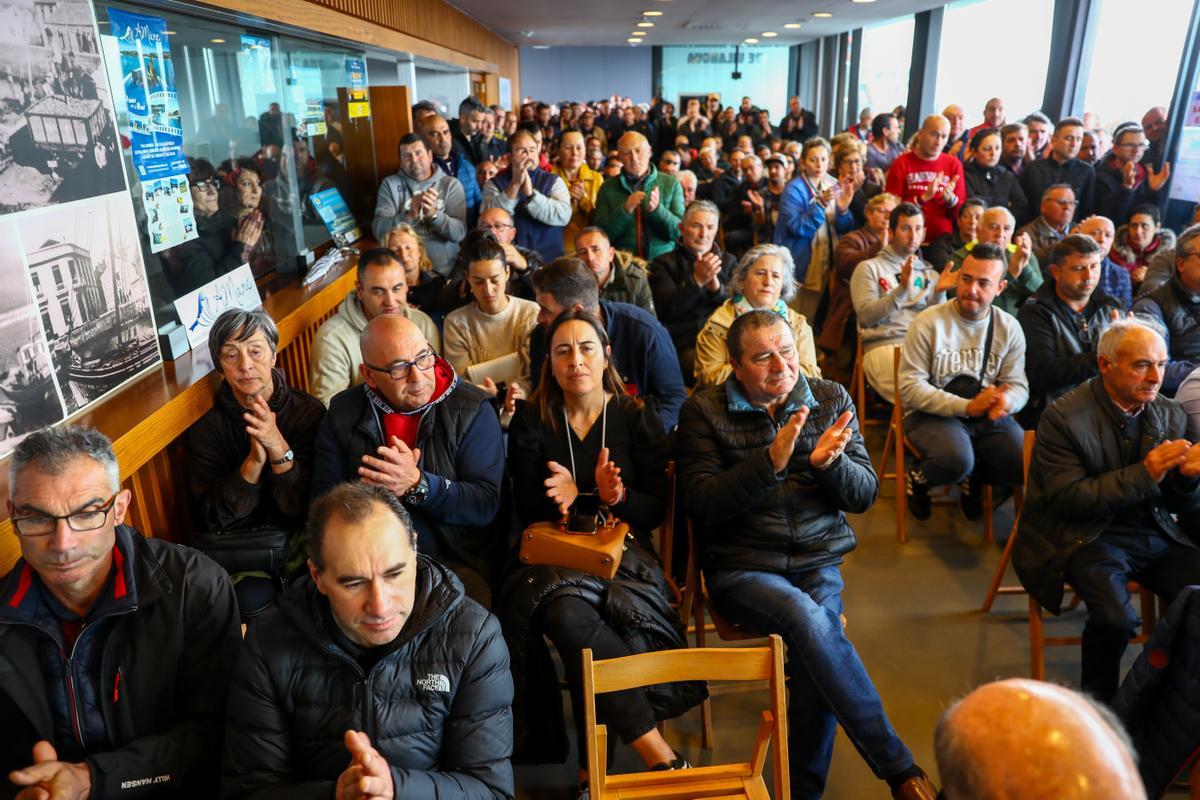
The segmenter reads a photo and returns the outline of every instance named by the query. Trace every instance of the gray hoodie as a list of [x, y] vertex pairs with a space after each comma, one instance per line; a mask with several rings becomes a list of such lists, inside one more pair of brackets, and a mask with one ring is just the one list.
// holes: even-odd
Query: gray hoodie
[[[391, 228], [402, 222], [410, 222], [421, 236], [433, 269], [444, 277], [450, 275], [459, 250], [459, 242], [467, 235], [465, 191], [458, 180], [435, 167], [430, 177], [423, 181], [416, 181], [401, 171], [384, 179], [379, 188], [372, 230], [377, 241], [386, 246], [386, 237]], [[436, 213], [431, 217], [415, 221], [408, 219], [407, 214], [414, 194], [424, 191], [431, 186], [436, 187], [439, 196]]]
[[890, 245], [885, 247], [873, 258], [862, 261], [854, 270], [850, 283], [851, 294], [859, 331], [865, 352], [886, 345], [893, 346], [899, 344], [915, 316], [924, 309], [943, 301], [946, 294], [933, 292], [940, 274], [917, 256], [914, 261], [914, 279], [908, 287], [900, 285], [899, 276], [906, 257], [901, 258]]

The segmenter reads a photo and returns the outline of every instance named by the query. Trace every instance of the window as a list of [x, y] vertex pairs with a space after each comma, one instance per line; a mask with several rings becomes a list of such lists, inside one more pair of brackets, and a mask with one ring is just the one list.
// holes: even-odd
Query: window
[[[939, 111], [952, 103], [963, 107], [968, 128], [980, 123], [988, 99], [998, 96], [1005, 101], [1007, 122], [1019, 121], [1042, 105], [1049, 57], [1054, 0], [964, 0], [946, 6], [943, 19], [934, 106]], [[1003, 65], [1000, 69], [988, 70], [988, 64]]]
[[414, 58], [413, 63], [415, 78], [415, 98], [432, 101], [449, 119], [457, 117], [459, 103], [471, 93], [469, 72], [464, 68], [422, 58]]
[[1152, 13], [1144, 0], [1101, 0], [1092, 58], [1085, 91], [1084, 109], [1099, 115], [1102, 124], [1110, 130], [1123, 121], [1140, 121], [1146, 111], [1155, 106], [1169, 107], [1178, 72], [1193, 0], [1154, 0]]
[[[682, 117], [686, 107], [683, 98], [717, 93], [723, 106], [739, 107], [742, 96], [750, 96], [754, 105], [769, 110], [772, 121], [778, 123], [787, 113], [787, 91], [786, 80], [789, 64], [789, 48], [785, 46], [697, 46], [662, 46], [662, 97], [675, 105], [677, 115]], [[731, 77], [735, 70], [735, 57], [740, 78], [736, 80]]]
[[862, 56], [859, 66], [859, 110], [869, 108], [876, 114], [890, 111], [897, 106], [907, 103], [915, 21], [914, 16], [910, 15], [863, 29]]

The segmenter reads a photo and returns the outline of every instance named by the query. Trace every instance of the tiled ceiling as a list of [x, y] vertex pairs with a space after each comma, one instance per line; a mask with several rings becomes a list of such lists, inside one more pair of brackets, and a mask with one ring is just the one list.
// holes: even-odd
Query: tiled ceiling
[[[948, 0], [874, 0], [868, 3], [851, 0], [682, 0], [523, 0], [505, 3], [494, 0], [449, 0], [455, 6], [518, 46], [602, 46], [625, 45], [629, 38], [642, 38], [647, 45], [736, 44], [755, 37], [762, 44], [796, 44], [946, 4]], [[644, 32], [646, 36], [632, 37], [634, 31]], [[799, 28], [786, 28], [787, 24], [800, 24]], [[774, 37], [764, 37], [763, 33], [776, 33]], [[638, 23], [654, 23], [640, 28]], [[660, 12], [646, 17], [645, 12]]]

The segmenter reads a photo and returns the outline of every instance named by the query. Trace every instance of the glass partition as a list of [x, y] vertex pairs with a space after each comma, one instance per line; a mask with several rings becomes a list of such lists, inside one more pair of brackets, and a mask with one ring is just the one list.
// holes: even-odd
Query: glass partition
[[[662, 46], [662, 96], [681, 110], [686, 107], [685, 98], [717, 93], [723, 106], [738, 106], [743, 96], [750, 96], [755, 106], [769, 110], [772, 121], [777, 122], [787, 114], [787, 77], [789, 64], [789, 46], [766, 45], [716, 46]], [[734, 79], [735, 70], [741, 76]]]
[[869, 108], [876, 114], [890, 111], [897, 106], [907, 102], [915, 21], [913, 14], [863, 29], [862, 55], [859, 67], [859, 109]]

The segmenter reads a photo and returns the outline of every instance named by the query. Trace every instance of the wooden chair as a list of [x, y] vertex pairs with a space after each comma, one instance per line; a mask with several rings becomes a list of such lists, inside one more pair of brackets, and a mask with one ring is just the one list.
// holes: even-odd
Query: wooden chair
[[[899, 544], [907, 543], [907, 509], [905, 455], [910, 452], [917, 459], [922, 457], [921, 451], [905, 436], [903, 426], [905, 413], [899, 389], [899, 367], [901, 359], [901, 349], [898, 345], [893, 352], [893, 374], [895, 390], [895, 399], [884, 450], [884, 456], [880, 472], [880, 480], [894, 479], [896, 488], [896, 525]], [[985, 485], [983, 501], [985, 512], [984, 517], [985, 537], [988, 542], [994, 542], [993, 493], [991, 485]], [[888, 474], [887, 467], [889, 455], [894, 453], [895, 470]], [[945, 506], [954, 505], [955, 501], [943, 499], [934, 501], [934, 505]]]
[[663, 568], [664, 576], [673, 596], [673, 604], [680, 609], [680, 615], [686, 617], [687, 611], [682, 607], [683, 593], [673, 575], [673, 568], [677, 493], [675, 460], [669, 460], [667, 469], [668, 492], [665, 515], [659, 529], [659, 554]]
[[[595, 662], [590, 649], [583, 651], [583, 686], [587, 758], [590, 792], [594, 800], [621, 800], [705, 798], [766, 800], [770, 795], [762, 775], [767, 755], [771, 750], [774, 798], [784, 800], [790, 796], [787, 745], [787, 728], [782, 639], [774, 634], [766, 647], [689, 649], [652, 652]], [[596, 720], [595, 695], [673, 681], [769, 681], [770, 705], [762, 714], [749, 761], [681, 770], [611, 775], [607, 773], [607, 728]]]
[[1024, 485], [1014, 491], [1014, 522], [1000, 561], [996, 569], [982, 605], [982, 611], [988, 614], [997, 595], [1020, 594], [1025, 593], [1024, 587], [1019, 584], [1011, 585], [1002, 585], [1003, 577], [1010, 562], [1013, 549], [1018, 533], [1021, 509], [1028, 484], [1031, 458], [1036, 436], [1034, 431], [1025, 431], [1023, 446], [1023, 463]]
[[[740, 641], [763, 638], [763, 634], [750, 631], [720, 615], [712, 603], [700, 568], [693, 524], [689, 518], [687, 525], [689, 553], [683, 601], [680, 607], [681, 616], [691, 614], [693, 622], [689, 629], [695, 632], [696, 648], [707, 649], [707, 634], [711, 629], [722, 641]], [[711, 700], [707, 697], [701, 704], [702, 738], [702, 748], [711, 750], [714, 742], [711, 705]], [[712, 624], [706, 624], [706, 613]]]
[[[1031, 655], [1031, 677], [1038, 680], [1045, 680], [1045, 648], [1055, 646], [1077, 646], [1082, 644], [1082, 636], [1061, 636], [1049, 637], [1045, 635], [1041, 607], [1037, 600], [1030, 596], [1029, 602], [1030, 651]], [[1135, 581], [1128, 581], [1127, 588], [1132, 598], [1135, 594], [1139, 599], [1142, 622], [1141, 632], [1131, 637], [1130, 644], [1144, 644], [1153, 636], [1158, 618], [1155, 595]]]

